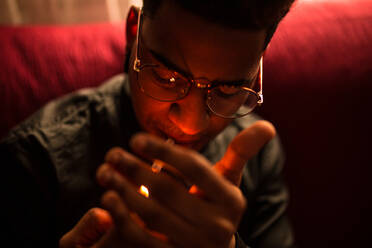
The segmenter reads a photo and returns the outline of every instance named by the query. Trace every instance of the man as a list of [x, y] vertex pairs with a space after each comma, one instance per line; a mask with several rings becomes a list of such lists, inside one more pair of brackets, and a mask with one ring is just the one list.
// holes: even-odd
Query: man
[[[128, 16], [127, 25], [128, 55], [126, 65], [127, 75], [120, 75], [97, 89], [84, 90], [52, 102], [28, 120], [12, 131], [0, 146], [1, 157], [5, 164], [3, 195], [6, 202], [3, 213], [8, 235], [17, 246], [57, 245], [58, 239], [60, 247], [242, 247], [290, 247], [293, 241], [290, 228], [285, 217], [287, 194], [280, 177], [282, 162], [279, 144], [272, 125], [249, 113], [263, 101], [261, 75], [262, 69], [261, 58], [279, 21], [289, 9], [292, 1], [201, 1], [145, 0], [143, 10], [132, 8]], [[138, 189], [145, 184], [150, 194], [146, 197]]]

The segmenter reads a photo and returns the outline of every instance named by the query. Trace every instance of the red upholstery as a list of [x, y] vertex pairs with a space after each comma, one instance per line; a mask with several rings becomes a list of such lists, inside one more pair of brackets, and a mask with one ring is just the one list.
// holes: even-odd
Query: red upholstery
[[[299, 2], [280, 26], [267, 52], [264, 69], [264, 90], [265, 102], [259, 113], [276, 125], [286, 150], [287, 162], [285, 174], [292, 197], [289, 212], [300, 247], [360, 247], [364, 244], [369, 244], [370, 223], [372, 223], [372, 203], [369, 180], [372, 173], [369, 143], [372, 137], [370, 116], [372, 106], [370, 74], [372, 76], [372, 1], [367, 0], [341, 1], [318, 1]], [[97, 85], [104, 79], [122, 71], [125, 38], [122, 25], [97, 24], [91, 25], [60, 27], [0, 27], [0, 137], [10, 128], [33, 112], [48, 100], [81, 87]]]
[[370, 116], [372, 112], [372, 1], [362, 1], [310, 1], [298, 4], [282, 23], [267, 52], [264, 69], [264, 90], [265, 102], [259, 113], [275, 123], [287, 153], [286, 177], [291, 191], [291, 202], [289, 210], [300, 247], [366, 247], [361, 244], [369, 244], [370, 226], [372, 222], [372, 195], [371, 191], [372, 159], [371, 155], [372, 123]]
[[117, 25], [105, 24], [96, 24], [92, 25], [71, 26], [17, 27], [0, 27], [0, 128], [0, 138], [12, 127], [24, 119], [39, 108], [49, 100], [82, 87], [94, 86], [106, 79], [122, 71], [123, 66], [125, 38], [124, 33], [124, 24]]

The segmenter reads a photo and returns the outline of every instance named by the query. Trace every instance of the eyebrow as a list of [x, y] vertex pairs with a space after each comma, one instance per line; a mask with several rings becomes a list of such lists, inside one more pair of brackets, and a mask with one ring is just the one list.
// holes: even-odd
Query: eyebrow
[[[151, 55], [153, 57], [159, 62], [169, 69], [181, 74], [187, 78], [198, 79], [198, 78], [193, 77], [191, 73], [183, 70], [176, 65], [168, 59], [155, 51], [149, 48], [147, 48]], [[256, 78], [256, 76], [252, 77], [254, 78], [248, 79], [228, 80], [214, 80], [212, 81], [208, 79], [207, 80], [214, 85], [218, 86], [221, 85], [227, 85], [240, 86], [246, 84], [252, 84]]]

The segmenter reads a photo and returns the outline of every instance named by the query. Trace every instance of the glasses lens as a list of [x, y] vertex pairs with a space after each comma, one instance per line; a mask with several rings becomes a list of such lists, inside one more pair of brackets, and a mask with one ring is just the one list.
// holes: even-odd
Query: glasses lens
[[219, 87], [213, 88], [210, 92], [208, 96], [207, 103], [212, 112], [220, 116], [230, 118], [240, 117], [245, 115], [251, 112], [256, 106], [259, 99], [257, 95], [252, 91], [239, 87], [235, 87], [223, 86]]
[[138, 82], [143, 92], [151, 97], [161, 101], [174, 101], [183, 98], [187, 93], [189, 88], [189, 84], [187, 80], [180, 76], [166, 69], [164, 69], [158, 66], [149, 66], [142, 69], [138, 74]]

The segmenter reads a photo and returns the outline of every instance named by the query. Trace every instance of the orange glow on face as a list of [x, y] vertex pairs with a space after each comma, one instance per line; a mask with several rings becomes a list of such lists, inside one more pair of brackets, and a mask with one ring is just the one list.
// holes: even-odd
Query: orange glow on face
[[147, 187], [143, 185], [141, 185], [139, 189], [139, 193], [147, 198], [149, 197], [149, 191]]

